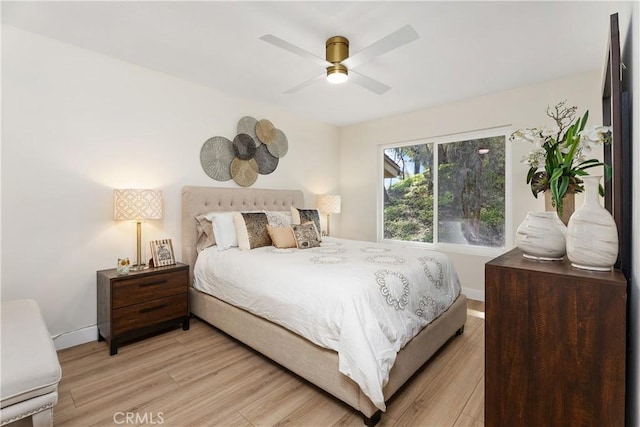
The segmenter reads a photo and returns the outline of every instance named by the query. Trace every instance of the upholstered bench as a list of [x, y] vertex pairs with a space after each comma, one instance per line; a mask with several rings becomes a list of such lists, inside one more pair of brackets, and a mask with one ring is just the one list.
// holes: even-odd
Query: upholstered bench
[[32, 417], [32, 425], [36, 427], [53, 425], [53, 407], [58, 401], [57, 389], [61, 376], [61, 370], [54, 345], [36, 302], [31, 299], [1, 302], [0, 339], [1, 343], [0, 425], [4, 426], [27, 417]]

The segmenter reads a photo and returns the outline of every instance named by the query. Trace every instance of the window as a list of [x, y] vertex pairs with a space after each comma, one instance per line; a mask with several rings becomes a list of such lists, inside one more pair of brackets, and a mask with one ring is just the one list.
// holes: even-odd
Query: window
[[505, 246], [506, 190], [505, 169], [506, 129], [495, 129], [487, 131], [383, 147], [382, 152], [383, 176], [382, 239], [427, 243], [437, 245], [456, 245], [460, 247], [491, 248], [501, 248]]

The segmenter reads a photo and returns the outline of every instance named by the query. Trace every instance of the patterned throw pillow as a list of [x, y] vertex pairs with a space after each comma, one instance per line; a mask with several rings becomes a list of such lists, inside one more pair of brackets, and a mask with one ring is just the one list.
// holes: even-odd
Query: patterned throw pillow
[[264, 211], [267, 216], [268, 222], [270, 226], [281, 227], [289, 227], [292, 223], [292, 216], [290, 211]]
[[291, 226], [296, 244], [298, 249], [306, 249], [320, 246], [320, 241], [318, 237], [318, 232], [314, 222], [312, 221], [308, 221], [303, 224], [295, 225], [295, 224]]
[[264, 212], [246, 213], [234, 212], [234, 221], [236, 229], [238, 244], [240, 250], [247, 250], [265, 246], [271, 246], [272, 242], [267, 230], [268, 220]]
[[306, 222], [311, 221], [315, 224], [318, 235], [318, 240], [321, 241], [321, 228], [319, 212], [317, 209], [298, 209], [294, 207], [291, 207], [292, 221], [293, 224], [302, 224]]

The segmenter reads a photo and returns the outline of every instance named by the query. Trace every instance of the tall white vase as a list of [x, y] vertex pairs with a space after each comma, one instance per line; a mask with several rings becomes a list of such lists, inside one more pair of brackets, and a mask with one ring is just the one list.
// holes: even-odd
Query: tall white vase
[[567, 231], [566, 227], [559, 218], [556, 211], [535, 212], [531, 210], [517, 229], [515, 240], [517, 247], [521, 249], [524, 257], [533, 259], [553, 261], [562, 260], [566, 252], [566, 243], [565, 238]]
[[610, 213], [600, 205], [598, 188], [601, 176], [585, 176], [581, 178], [584, 182], [585, 194], [583, 205], [574, 212], [568, 223], [567, 248], [567, 256], [574, 267], [588, 270], [603, 271], [610, 271], [615, 263], [618, 255], [618, 236], [616, 224]]

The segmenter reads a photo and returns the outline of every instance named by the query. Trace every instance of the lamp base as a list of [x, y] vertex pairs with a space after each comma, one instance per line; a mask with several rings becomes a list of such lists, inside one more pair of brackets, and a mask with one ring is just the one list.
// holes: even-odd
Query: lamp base
[[140, 265], [135, 264], [137, 265], [132, 265], [130, 269], [132, 271], [141, 271], [149, 268], [148, 265], [144, 264]]

